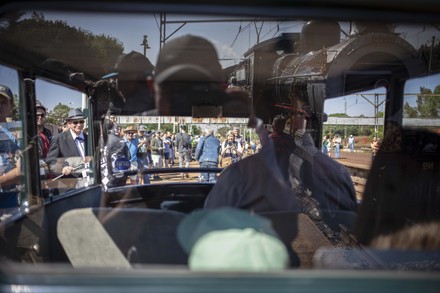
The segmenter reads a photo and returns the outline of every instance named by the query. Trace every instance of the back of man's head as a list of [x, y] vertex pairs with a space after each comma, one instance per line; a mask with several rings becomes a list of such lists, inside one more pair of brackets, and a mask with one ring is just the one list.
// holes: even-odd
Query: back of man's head
[[156, 65], [155, 79], [156, 84], [160, 84], [165, 81], [186, 82], [210, 82], [219, 83], [223, 82], [223, 78], [221, 66], [219, 62], [217, 53], [213, 45], [206, 39], [199, 37], [190, 35], [186, 35], [172, 40], [165, 44], [159, 55]]
[[103, 77], [104, 78], [116, 77], [117, 76], [119, 81], [120, 80], [138, 81], [145, 80], [149, 76], [153, 74], [154, 67], [147, 57], [136, 51], [132, 51], [127, 54], [123, 54], [118, 57], [115, 67], [115, 72], [109, 74]]
[[273, 121], [272, 126], [273, 127], [273, 131], [280, 133], [282, 133], [283, 132], [285, 128], [286, 120], [284, 117], [280, 116], [276, 116]]
[[192, 115], [192, 106], [203, 105], [207, 105], [218, 106], [222, 104], [222, 99], [225, 94], [224, 89], [224, 81], [221, 66], [219, 62], [217, 53], [213, 45], [205, 39], [197, 36], [186, 35], [172, 40], [165, 44], [159, 55], [156, 65], [155, 74], [155, 83], [157, 87], [156, 105], [161, 115]]

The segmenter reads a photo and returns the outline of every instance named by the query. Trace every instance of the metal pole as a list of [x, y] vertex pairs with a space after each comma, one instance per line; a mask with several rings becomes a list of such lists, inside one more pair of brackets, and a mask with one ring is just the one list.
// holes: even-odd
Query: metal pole
[[146, 55], [146, 53], [147, 49], [151, 49], [150, 48], [148, 44], [147, 35], [144, 35], [143, 38], [143, 42], [139, 45], [143, 46], [143, 51], [145, 57]]

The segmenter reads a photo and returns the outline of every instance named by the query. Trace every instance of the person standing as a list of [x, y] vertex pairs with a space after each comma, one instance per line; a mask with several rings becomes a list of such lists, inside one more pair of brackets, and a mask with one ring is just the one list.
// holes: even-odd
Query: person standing
[[[148, 130], [146, 134], [147, 146], [146, 160], [148, 168], [148, 169], [152, 169], [153, 168], [153, 164], [151, 148], [151, 141], [154, 137], [155, 135], [153, 131], [149, 130]], [[153, 179], [154, 176], [151, 174], [149, 174], [149, 178], [152, 179]]]
[[[162, 134], [160, 130], [157, 130], [154, 137], [152, 138], [151, 143], [151, 151], [153, 163], [153, 168], [162, 168], [163, 164], [163, 152], [164, 148], [163, 145]], [[157, 180], [161, 180], [160, 179], [159, 175], [155, 174], [154, 175], [153, 179]]]
[[233, 131], [229, 131], [227, 134], [227, 138], [223, 143], [221, 149], [221, 161], [220, 165], [224, 168], [240, 160], [242, 155], [242, 149], [240, 144], [236, 141], [235, 140], [235, 135]]
[[46, 117], [46, 108], [38, 101], [37, 100], [36, 107], [36, 117], [38, 136], [38, 147], [40, 159], [44, 161], [46, 158], [49, 151], [51, 142], [53, 137], [52, 133], [49, 129], [45, 127]]
[[103, 176], [102, 182], [104, 187], [107, 189], [112, 187], [125, 186], [127, 181], [127, 176], [121, 172], [130, 168], [124, 166], [121, 170], [119, 164], [129, 161], [130, 156], [129, 151], [124, 139], [117, 135], [117, 124], [109, 119], [105, 118], [103, 122], [103, 132], [101, 144], [102, 153], [107, 155], [106, 158], [101, 158], [101, 172]]
[[[137, 137], [138, 141], [138, 152], [137, 150], [138, 164], [139, 170], [142, 171], [148, 169], [147, 152], [147, 151], [149, 147], [149, 142], [146, 138], [145, 135], [146, 129], [141, 124], [138, 129]], [[150, 179], [149, 174], [146, 174], [146, 173], [141, 175], [143, 182], [143, 184], [148, 184], [150, 183]]]
[[373, 138], [373, 142], [371, 143], [372, 153], [372, 158], [373, 160], [376, 156], [380, 148], [380, 141], [376, 136]]
[[244, 149], [245, 140], [244, 139], [240, 134], [240, 129], [238, 127], [234, 127], [233, 130], [234, 135], [235, 139], [235, 141], [239, 144], [242, 149]]
[[[124, 139], [130, 154], [130, 171], [137, 171], [139, 170], [137, 154], [139, 141], [133, 136], [135, 135], [137, 131], [134, 127], [130, 126], [123, 130], [125, 135]], [[133, 184], [138, 184], [138, 174], [136, 173], [135, 175], [131, 175], [129, 176], [130, 180], [130, 184], [135, 185]]]
[[[214, 131], [209, 129], [204, 129], [204, 136], [200, 138], [196, 148], [195, 155], [195, 160], [199, 162], [201, 168], [217, 168], [220, 149], [220, 142], [218, 138], [214, 136]], [[216, 173], [212, 172], [202, 172], [200, 178], [202, 182], [216, 182]]]
[[340, 152], [341, 136], [340, 138], [339, 134], [336, 134], [334, 138], [333, 139], [333, 144], [335, 147], [335, 159], [339, 159], [340, 157]]
[[329, 140], [327, 135], [324, 135], [322, 142], [322, 152], [324, 155], [328, 155], [328, 147], [327, 149], [329, 142]]
[[74, 170], [82, 164], [88, 163], [89, 159], [85, 158], [89, 156], [87, 136], [83, 131], [86, 117], [83, 114], [79, 109], [72, 109], [68, 112], [68, 116], [65, 120], [69, 129], [53, 137], [49, 151], [47, 155], [46, 162], [54, 173], [60, 173], [68, 177]]
[[168, 131], [167, 134], [168, 139], [169, 137], [170, 145], [170, 151], [169, 162], [169, 166], [174, 166], [175, 152], [175, 135]]
[[[180, 133], [176, 134], [176, 142], [177, 150], [179, 154], [179, 167], [183, 169], [183, 165], [185, 162], [185, 168], [189, 168], [191, 157], [191, 139], [190, 135], [186, 132], [187, 130], [186, 125], [181, 125], [180, 128]], [[182, 179], [187, 178], [189, 177], [188, 173], [181, 173], [181, 175]]]
[[171, 141], [170, 132], [164, 132], [163, 137], [163, 148], [164, 146], [163, 152], [163, 156], [164, 166], [167, 168], [169, 168], [169, 162], [171, 154], [171, 149], [172, 145]]
[[348, 142], [349, 148], [351, 153], [355, 152], [354, 151], [354, 146], [355, 140], [353, 136], [354, 135], [350, 135]]

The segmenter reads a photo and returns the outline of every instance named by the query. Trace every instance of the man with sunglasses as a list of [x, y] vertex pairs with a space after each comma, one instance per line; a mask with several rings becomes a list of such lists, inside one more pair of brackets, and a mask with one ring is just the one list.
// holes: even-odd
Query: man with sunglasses
[[53, 138], [47, 158], [46, 162], [50, 165], [50, 170], [56, 173], [61, 173], [64, 175], [69, 175], [73, 172], [75, 168], [82, 164], [86, 163], [88, 154], [87, 141], [87, 135], [83, 131], [86, 117], [83, 114], [79, 109], [71, 109], [68, 114], [66, 121], [69, 128], [67, 131], [61, 133]]
[[49, 130], [46, 126], [45, 128], [46, 116], [46, 108], [38, 101], [37, 100], [36, 107], [36, 118], [38, 134], [38, 148], [40, 159], [44, 161], [46, 158], [49, 151], [51, 141], [53, 136], [51, 130]]

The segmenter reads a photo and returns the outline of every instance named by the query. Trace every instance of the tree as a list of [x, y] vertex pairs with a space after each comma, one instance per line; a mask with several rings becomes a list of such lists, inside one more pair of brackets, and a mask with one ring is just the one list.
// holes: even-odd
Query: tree
[[416, 118], [418, 117], [418, 113], [417, 108], [413, 107], [410, 106], [408, 102], [407, 101], [404, 105], [404, 117], [407, 118]]
[[419, 117], [424, 118], [435, 118], [439, 116], [437, 109], [440, 109], [440, 84], [435, 89], [433, 94], [432, 90], [424, 87], [420, 87], [420, 93], [417, 97], [417, 108], [419, 115]]
[[30, 19], [18, 20], [19, 15], [1, 24], [0, 31], [0, 38], [4, 40], [9, 40], [9, 45], [14, 46], [21, 49], [25, 48], [31, 53], [40, 56], [48, 56], [64, 64], [73, 70], [84, 73], [89, 79], [98, 79], [102, 76], [114, 70], [114, 66], [119, 55], [123, 53], [124, 48], [122, 43], [115, 38], [103, 35], [95, 35], [82, 29], [69, 26], [64, 21], [48, 21], [44, 19], [44, 15], [40, 13], [33, 13]]
[[20, 106], [18, 96], [14, 94], [13, 97], [13, 104], [11, 112], [11, 117], [13, 121], [19, 121], [20, 119], [19, 114], [20, 114], [18, 110]]
[[47, 115], [47, 122], [54, 125], [58, 125], [57, 126], [62, 124], [65, 118], [67, 118], [70, 107], [66, 105], [59, 103], [59, 104], [55, 106], [53, 110], [48, 112]]
[[330, 114], [327, 116], [331, 117], [346, 118], [350, 117], [346, 114], [344, 113], [332, 113], [334, 114]]

